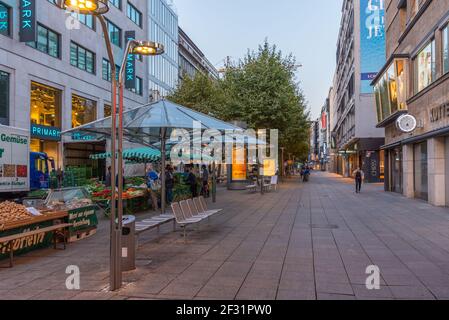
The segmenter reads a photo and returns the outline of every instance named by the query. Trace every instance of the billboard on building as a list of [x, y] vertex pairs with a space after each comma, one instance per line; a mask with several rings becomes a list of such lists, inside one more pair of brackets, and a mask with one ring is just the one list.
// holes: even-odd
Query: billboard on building
[[384, 18], [385, 10], [384, 0], [360, 0], [361, 8], [361, 21], [360, 25], [361, 35], [360, 51], [361, 67], [361, 93], [372, 93], [373, 89], [371, 83], [385, 63], [386, 59], [385, 26], [384, 24], [385, 20]]

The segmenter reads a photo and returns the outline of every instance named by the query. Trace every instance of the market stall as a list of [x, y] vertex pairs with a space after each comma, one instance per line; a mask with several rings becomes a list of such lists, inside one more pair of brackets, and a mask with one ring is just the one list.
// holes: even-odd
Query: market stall
[[[66, 222], [68, 217], [68, 212], [64, 210], [53, 210], [49, 208], [38, 210], [34, 208], [27, 208], [22, 205], [7, 201], [0, 202], [0, 239], [20, 234], [28, 234], [34, 231], [46, 229], [52, 226], [61, 224]], [[15, 255], [22, 254], [41, 248], [49, 247], [52, 243], [54, 232], [43, 232], [6, 242], [0, 242], [0, 260], [9, 257], [12, 249]]]
[[91, 236], [95, 234], [97, 230], [98, 220], [97, 215], [98, 207], [91, 199], [91, 197], [85, 187], [77, 187], [73, 188], [68, 188], [51, 190], [45, 202], [45, 208], [49, 210], [60, 211], [67, 211], [67, 217], [66, 222], [72, 225], [68, 231], [68, 238], [69, 242], [75, 242]]

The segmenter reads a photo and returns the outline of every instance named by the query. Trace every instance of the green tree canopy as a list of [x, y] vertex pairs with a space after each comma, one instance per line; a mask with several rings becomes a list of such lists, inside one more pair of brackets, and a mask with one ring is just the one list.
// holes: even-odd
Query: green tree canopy
[[176, 102], [201, 112], [207, 113], [226, 121], [245, 121], [251, 129], [278, 129], [280, 146], [285, 147], [287, 153], [291, 153], [301, 159], [306, 159], [308, 150], [309, 113], [306, 109], [306, 102], [298, 84], [295, 80], [296, 64], [295, 58], [291, 55], [283, 56], [282, 52], [266, 41], [256, 51], [250, 52], [236, 65], [227, 67], [223, 79], [216, 80], [198, 72], [194, 79], [187, 78], [169, 98]]

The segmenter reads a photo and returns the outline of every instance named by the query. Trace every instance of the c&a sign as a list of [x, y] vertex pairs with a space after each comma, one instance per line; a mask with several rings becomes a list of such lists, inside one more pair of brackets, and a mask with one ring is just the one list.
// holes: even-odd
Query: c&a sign
[[36, 41], [37, 30], [36, 25], [37, 27], [36, 18], [36, 0], [19, 0], [20, 2], [19, 10], [20, 18], [19, 34], [20, 38], [20, 42], [32, 42]]

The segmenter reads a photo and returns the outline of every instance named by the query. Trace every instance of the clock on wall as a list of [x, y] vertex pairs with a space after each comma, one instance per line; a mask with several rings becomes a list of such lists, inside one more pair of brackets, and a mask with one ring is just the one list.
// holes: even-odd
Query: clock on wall
[[406, 114], [399, 117], [396, 122], [397, 128], [404, 133], [411, 133], [416, 130], [417, 126], [417, 120], [414, 116], [407, 114]]

